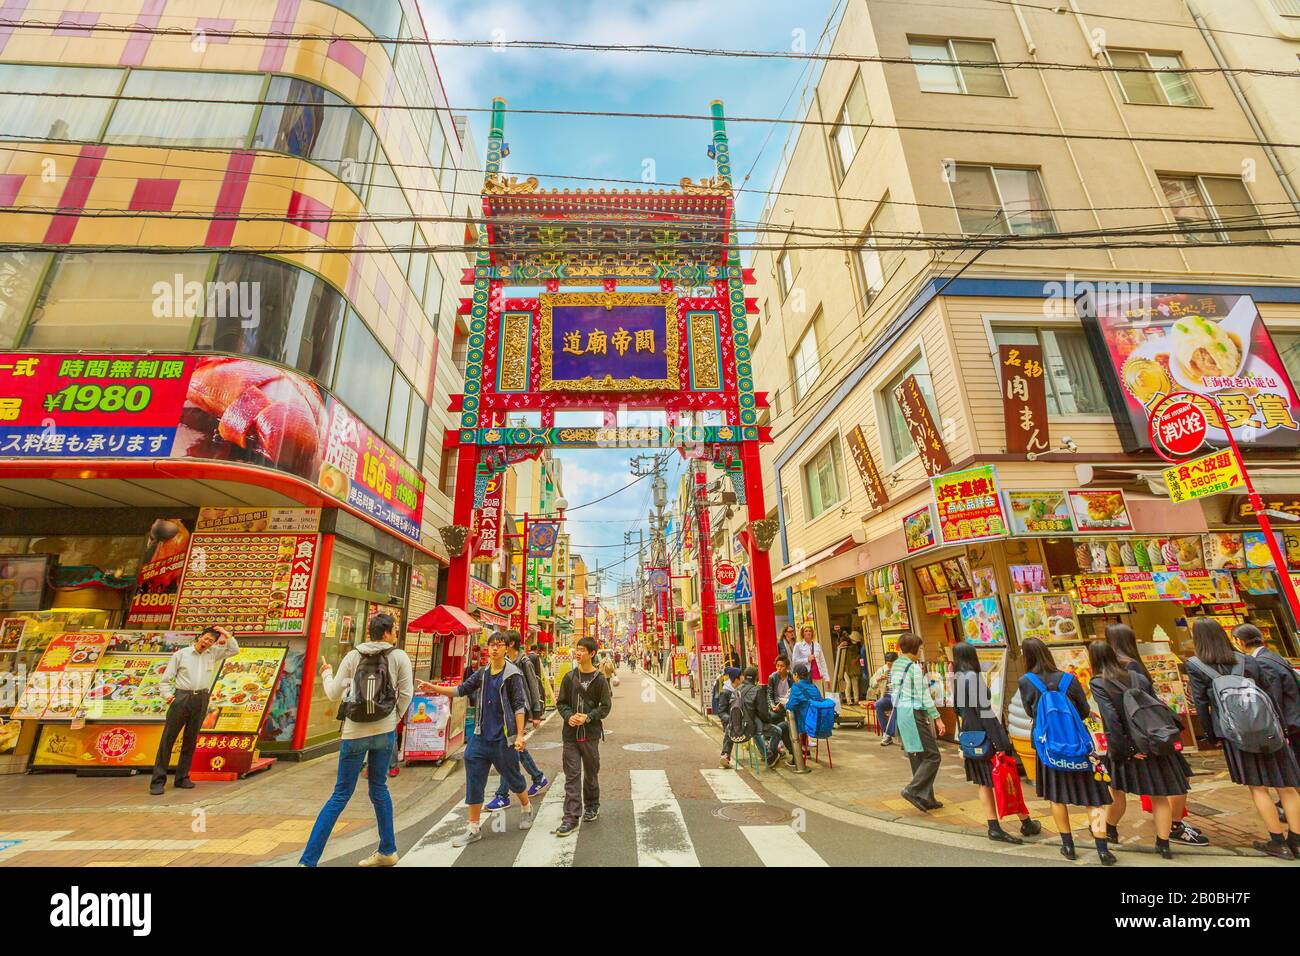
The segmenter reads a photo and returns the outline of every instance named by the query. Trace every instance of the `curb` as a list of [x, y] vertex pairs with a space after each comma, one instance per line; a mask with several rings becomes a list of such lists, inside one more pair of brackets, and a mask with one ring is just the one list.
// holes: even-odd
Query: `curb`
[[[819, 790], [803, 785], [806, 775], [789, 775], [777, 767], [756, 778], [760, 783], [774, 774], [782, 787], [816, 800], [840, 811], [903, 827], [956, 835], [983, 837], [983, 831], [905, 815], [895, 815], [887, 812], [847, 805]], [[1266, 860], [1268, 857], [1255, 851], [1229, 847], [1210, 846], [1184, 849], [1179, 857], [1183, 859], [1205, 856], [1210, 857], [1233, 858]], [[703, 717], [697, 703], [652, 672], [648, 672], [650, 676]], [[1155, 847], [1132, 844], [1118, 844], [1119, 853], [1140, 853], [1155, 857]], [[707, 718], [703, 721], [708, 734], [721, 742], [720, 728]], [[1025, 842], [1024, 847], [1047, 847], [1054, 848], [1054, 844]]]

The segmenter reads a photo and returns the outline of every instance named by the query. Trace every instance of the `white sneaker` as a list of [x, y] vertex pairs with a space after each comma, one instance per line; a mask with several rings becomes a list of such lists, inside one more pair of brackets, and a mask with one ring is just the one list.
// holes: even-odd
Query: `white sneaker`
[[460, 834], [451, 841], [452, 848], [462, 848], [473, 842], [477, 842], [482, 839], [482, 835], [481, 828], [467, 828], [464, 833]]
[[396, 853], [390, 854], [385, 854], [377, 851], [370, 856], [359, 862], [358, 865], [362, 867], [386, 867], [395, 866], [398, 862], [399, 858]]
[[531, 812], [525, 812], [521, 817], [519, 825], [519, 830], [528, 830], [532, 827], [533, 819]]
[[720, 758], [719, 766], [723, 769], [731, 769], [732, 764], [730, 758], [726, 756]]

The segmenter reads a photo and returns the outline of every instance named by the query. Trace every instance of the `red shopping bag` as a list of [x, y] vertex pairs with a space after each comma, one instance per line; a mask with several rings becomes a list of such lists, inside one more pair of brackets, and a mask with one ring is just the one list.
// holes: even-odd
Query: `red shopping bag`
[[[1140, 797], [1141, 808], [1145, 813], [1153, 813], [1152, 803], [1150, 797], [1144, 795]], [[1190, 814], [1184, 805], [1182, 814], [1180, 819], [1186, 817]]]
[[993, 756], [992, 774], [993, 778], [993, 789], [998, 817], [1017, 816], [1029, 813], [1024, 799], [1017, 766], [1014, 759], [1004, 754], [998, 753]]

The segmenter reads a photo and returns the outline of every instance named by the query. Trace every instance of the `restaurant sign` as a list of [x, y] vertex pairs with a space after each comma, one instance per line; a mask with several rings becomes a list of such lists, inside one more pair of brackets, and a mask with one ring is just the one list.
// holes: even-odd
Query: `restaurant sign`
[[942, 544], [951, 544], [1005, 536], [1008, 530], [993, 465], [985, 465], [931, 478], [940, 537]]
[[1045, 372], [1043, 361], [1043, 351], [1040, 345], [1013, 345], [1003, 344], [998, 347], [1006, 449], [1009, 453], [1034, 455], [1052, 450], [1049, 435]]
[[632, 293], [608, 295], [560, 293], [539, 295], [541, 391], [610, 391], [678, 390], [681, 386], [678, 364], [679, 338], [675, 295], [667, 293]]
[[913, 444], [917, 451], [926, 474], [931, 477], [941, 474], [952, 466], [952, 462], [944, 442], [937, 428], [924, 394], [921, 389], [916, 375], [908, 375], [894, 391], [894, 396], [905, 422]]
[[848, 441], [851, 453], [865, 486], [871, 508], [882, 508], [888, 504], [888, 495], [860, 424], [855, 426], [848, 436]]
[[1230, 491], [1244, 486], [1244, 477], [1239, 463], [1235, 455], [1228, 451], [1214, 453], [1167, 468], [1162, 472], [1172, 503], [1179, 503]]

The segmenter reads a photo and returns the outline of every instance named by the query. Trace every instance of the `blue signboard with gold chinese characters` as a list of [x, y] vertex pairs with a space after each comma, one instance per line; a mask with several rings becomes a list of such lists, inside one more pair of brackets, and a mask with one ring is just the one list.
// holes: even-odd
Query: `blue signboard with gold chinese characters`
[[681, 387], [678, 366], [679, 340], [675, 295], [664, 293], [622, 293], [606, 294], [562, 293], [539, 295], [541, 391], [624, 391], [677, 390]]

